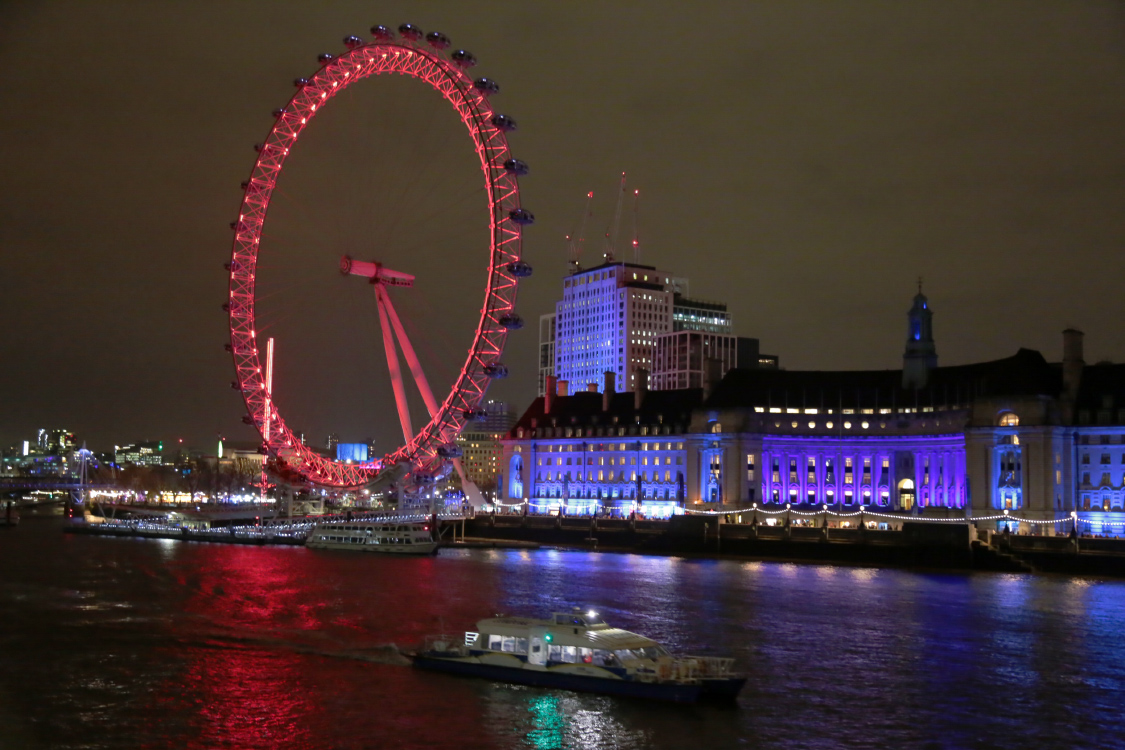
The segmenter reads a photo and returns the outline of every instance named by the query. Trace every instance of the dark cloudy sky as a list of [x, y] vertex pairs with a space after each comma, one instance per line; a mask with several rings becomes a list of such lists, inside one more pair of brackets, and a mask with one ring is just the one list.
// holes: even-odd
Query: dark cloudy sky
[[[1125, 4], [1108, 0], [656, 3], [402, 2], [98, 2], [0, 4], [0, 63], [4, 108], [0, 129], [0, 311], [0, 443], [7, 445], [42, 427], [67, 426], [97, 449], [147, 437], [207, 444], [219, 433], [250, 440], [226, 352], [225, 271], [240, 190], [274, 110], [292, 95], [291, 79], [314, 72], [317, 52], [342, 52], [342, 36], [405, 21], [442, 31], [481, 59], [474, 73], [501, 81], [497, 107], [520, 122], [511, 147], [534, 171], [521, 183], [524, 203], [539, 219], [526, 235], [525, 254], [538, 271], [521, 292], [520, 310], [532, 323], [556, 301], [565, 264], [564, 234], [576, 227], [588, 189], [598, 196], [586, 235], [599, 236], [612, 215], [616, 175], [624, 169], [642, 194], [639, 224], [645, 260], [690, 278], [692, 295], [728, 302], [739, 334], [757, 337], [791, 369], [891, 368], [899, 365], [915, 277], [924, 275], [943, 365], [1002, 357], [1025, 345], [1057, 360], [1065, 325], [1085, 330], [1088, 361], [1125, 358]], [[369, 299], [330, 271], [341, 251], [387, 259], [420, 276], [418, 294], [396, 298], [439, 382], [483, 293], [478, 176], [464, 136], [441, 103], [376, 78], [312, 124], [283, 178], [284, 198], [271, 213], [280, 401], [318, 443], [330, 428], [348, 438], [392, 437], [379, 340]], [[514, 375], [497, 393], [522, 408], [535, 393], [536, 333], [533, 325], [513, 337], [505, 358]]]

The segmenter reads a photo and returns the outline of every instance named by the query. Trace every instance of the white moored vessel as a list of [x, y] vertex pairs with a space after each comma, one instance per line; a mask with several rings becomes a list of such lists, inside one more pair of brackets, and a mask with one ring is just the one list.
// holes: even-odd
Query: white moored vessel
[[308, 532], [306, 547], [322, 549], [343, 549], [373, 552], [428, 555], [436, 553], [439, 543], [434, 540], [429, 522], [400, 522], [388, 521], [374, 522], [352, 521], [319, 522]]
[[410, 655], [416, 667], [522, 684], [684, 702], [704, 700], [734, 701], [747, 678], [732, 672], [733, 659], [698, 656], [674, 656], [652, 639], [608, 625], [595, 613], [576, 610], [570, 613], [556, 613], [548, 620], [501, 616], [478, 621], [477, 631], [466, 632], [463, 644], [440, 638], [430, 640], [423, 651]]

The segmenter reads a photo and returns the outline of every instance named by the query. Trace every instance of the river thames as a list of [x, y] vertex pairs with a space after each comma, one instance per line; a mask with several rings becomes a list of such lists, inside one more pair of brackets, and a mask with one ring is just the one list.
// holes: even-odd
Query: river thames
[[[409, 558], [279, 547], [257, 547], [64, 535], [58, 518], [26, 517], [20, 528], [0, 530], [0, 748], [856, 748], [1108, 748], [1125, 747], [1125, 582], [1018, 575], [928, 573], [899, 570], [560, 551], [444, 550], [435, 558]], [[497, 613], [541, 615], [576, 605], [596, 608], [610, 623], [651, 636], [675, 651], [733, 656], [750, 679], [736, 707], [679, 706], [515, 686], [412, 670], [396, 652], [435, 632], [472, 630], [476, 619]]]

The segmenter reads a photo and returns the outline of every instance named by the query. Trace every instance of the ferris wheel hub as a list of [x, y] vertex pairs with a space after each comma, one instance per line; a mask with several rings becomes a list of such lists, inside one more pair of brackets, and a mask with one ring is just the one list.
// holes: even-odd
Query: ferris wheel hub
[[379, 283], [392, 286], [412, 287], [415, 279], [414, 275], [389, 269], [378, 262], [368, 262], [355, 260], [346, 255], [341, 258], [340, 267], [341, 273], [345, 275], [356, 275], [370, 279], [372, 283]]

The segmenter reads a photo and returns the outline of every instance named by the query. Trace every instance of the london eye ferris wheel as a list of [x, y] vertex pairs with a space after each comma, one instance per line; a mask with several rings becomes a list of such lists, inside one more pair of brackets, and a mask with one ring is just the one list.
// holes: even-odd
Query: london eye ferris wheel
[[[420, 482], [442, 475], [461, 454], [455, 440], [466, 424], [483, 416], [482, 400], [491, 381], [508, 375], [501, 358], [508, 332], [523, 326], [515, 307], [518, 282], [533, 270], [521, 257], [522, 231], [535, 217], [521, 206], [518, 179], [529, 171], [526, 163], [510, 155], [507, 135], [517, 126], [513, 118], [495, 111], [490, 100], [500, 89], [493, 79], [469, 76], [476, 57], [462, 49], [449, 50], [451, 42], [442, 32], [425, 33], [409, 23], [394, 31], [384, 26], [373, 26], [370, 40], [351, 35], [343, 40], [347, 51], [339, 55], [321, 54], [315, 74], [295, 80], [296, 92], [286, 105], [273, 113], [275, 121], [264, 141], [255, 147], [258, 152], [236, 221], [229, 270], [229, 345], [237, 376], [231, 385], [241, 393], [249, 413], [245, 419], [260, 432], [263, 448], [281, 474], [326, 488], [362, 488], [393, 467], [403, 468]], [[462, 365], [447, 393], [434, 393], [391, 297], [390, 289], [414, 286], [416, 274], [388, 267], [380, 257], [361, 257], [360, 251], [337, 256], [337, 269], [346, 276], [363, 278], [371, 288], [396, 409], [381, 411], [380, 419], [397, 419], [402, 432], [402, 444], [380, 457], [361, 462], [343, 461], [309, 448], [284, 419], [285, 405], [274, 403], [272, 353], [259, 323], [261, 296], [259, 276], [263, 259], [268, 259], [266, 218], [284, 165], [308, 125], [342, 92], [367, 78], [401, 75], [427, 85], [451, 106], [471, 139], [483, 178], [489, 240], [477, 256], [488, 264], [483, 303]], [[398, 348], [423, 402], [428, 420], [416, 430], [411, 419]]]

